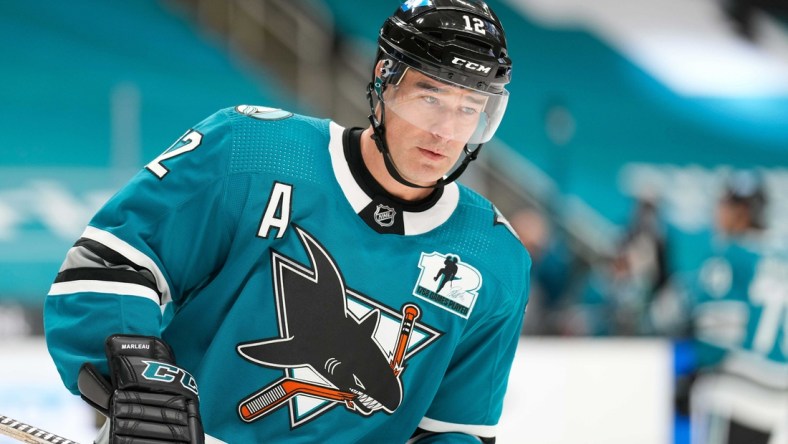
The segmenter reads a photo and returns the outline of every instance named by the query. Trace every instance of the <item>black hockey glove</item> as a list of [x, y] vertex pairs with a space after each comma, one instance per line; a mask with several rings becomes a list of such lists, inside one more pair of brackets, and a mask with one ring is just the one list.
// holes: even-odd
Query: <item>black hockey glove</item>
[[92, 364], [86, 363], [81, 367], [78, 379], [78, 387], [83, 399], [106, 416], [110, 421], [109, 440], [111, 444], [148, 444], [175, 443], [204, 444], [204, 435], [200, 418], [197, 385], [189, 373], [175, 365], [173, 354], [169, 346], [158, 338], [145, 336], [113, 335], [106, 340], [106, 352], [110, 371], [111, 384]]

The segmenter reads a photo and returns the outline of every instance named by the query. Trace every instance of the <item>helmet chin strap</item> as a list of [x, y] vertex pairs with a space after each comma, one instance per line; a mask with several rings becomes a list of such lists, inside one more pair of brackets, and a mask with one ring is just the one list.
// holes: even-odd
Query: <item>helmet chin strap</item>
[[[371, 113], [369, 118], [373, 131], [372, 137], [378, 149], [383, 155], [384, 163], [389, 174], [399, 183], [412, 188], [429, 189], [440, 188], [455, 181], [465, 170], [470, 163], [476, 159], [484, 144], [479, 144], [477, 148], [471, 151], [466, 144], [463, 148], [465, 156], [461, 163], [449, 176], [438, 179], [434, 185], [419, 185], [409, 181], [400, 174], [394, 163], [387, 145], [385, 134], [385, 103], [382, 97], [382, 93], [385, 88], [386, 82], [379, 78], [375, 78], [375, 86], [371, 82], [367, 87], [367, 96], [370, 106]], [[373, 90], [381, 106], [381, 118], [379, 121], [375, 114], [373, 96]]]

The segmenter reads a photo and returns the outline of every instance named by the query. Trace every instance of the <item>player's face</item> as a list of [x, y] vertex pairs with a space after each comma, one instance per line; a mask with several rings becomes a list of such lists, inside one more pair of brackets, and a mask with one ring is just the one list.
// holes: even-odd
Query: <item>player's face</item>
[[744, 232], [750, 225], [750, 220], [749, 211], [746, 205], [728, 200], [723, 200], [718, 203], [716, 218], [717, 226], [719, 231], [725, 234], [732, 235]]
[[472, 91], [440, 82], [409, 68], [397, 85], [389, 85], [384, 94], [386, 106], [385, 124], [388, 147], [395, 165], [403, 178], [420, 185], [430, 185], [448, 173], [458, 160], [464, 147], [476, 129], [487, 98]]

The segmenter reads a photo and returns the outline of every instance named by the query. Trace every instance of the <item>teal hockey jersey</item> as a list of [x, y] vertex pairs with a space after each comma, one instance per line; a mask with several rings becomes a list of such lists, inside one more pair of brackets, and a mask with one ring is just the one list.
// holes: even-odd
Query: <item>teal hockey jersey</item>
[[733, 357], [739, 361], [746, 360], [765, 368], [773, 367], [782, 386], [788, 387], [788, 311], [788, 256], [785, 252], [772, 249], [766, 252], [760, 242], [744, 238], [737, 238], [720, 245], [704, 263], [698, 277], [698, 283], [694, 292], [693, 315], [697, 336], [706, 347], [701, 347], [700, 361], [707, 364], [725, 357], [729, 360]]
[[530, 257], [493, 204], [460, 184], [449, 184], [422, 202], [406, 203], [380, 192], [367, 179], [353, 148], [353, 132], [334, 123], [266, 107], [240, 106], [219, 111], [188, 131], [106, 203], [68, 253], [45, 302], [45, 328], [47, 345], [66, 386], [75, 394], [78, 369], [89, 361], [107, 374], [103, 345], [106, 336], [117, 333], [160, 336], [173, 347], [178, 365], [193, 373], [199, 386], [202, 417], [206, 434], [230, 443], [273, 442], [404, 443], [418, 427], [456, 439], [463, 434], [494, 437], [527, 300]]

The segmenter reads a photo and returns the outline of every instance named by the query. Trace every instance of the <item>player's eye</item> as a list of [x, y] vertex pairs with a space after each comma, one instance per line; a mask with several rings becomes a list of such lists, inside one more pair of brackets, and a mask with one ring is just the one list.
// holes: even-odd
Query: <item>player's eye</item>
[[422, 98], [425, 102], [429, 104], [434, 105], [439, 103], [439, 99], [433, 96], [427, 95], [422, 96]]
[[478, 111], [476, 108], [468, 107], [461, 107], [460, 109], [461, 113], [467, 116], [472, 116], [478, 113]]
[[355, 382], [360, 388], [365, 389], [365, 387], [359, 379], [354, 373], [353, 376]]

